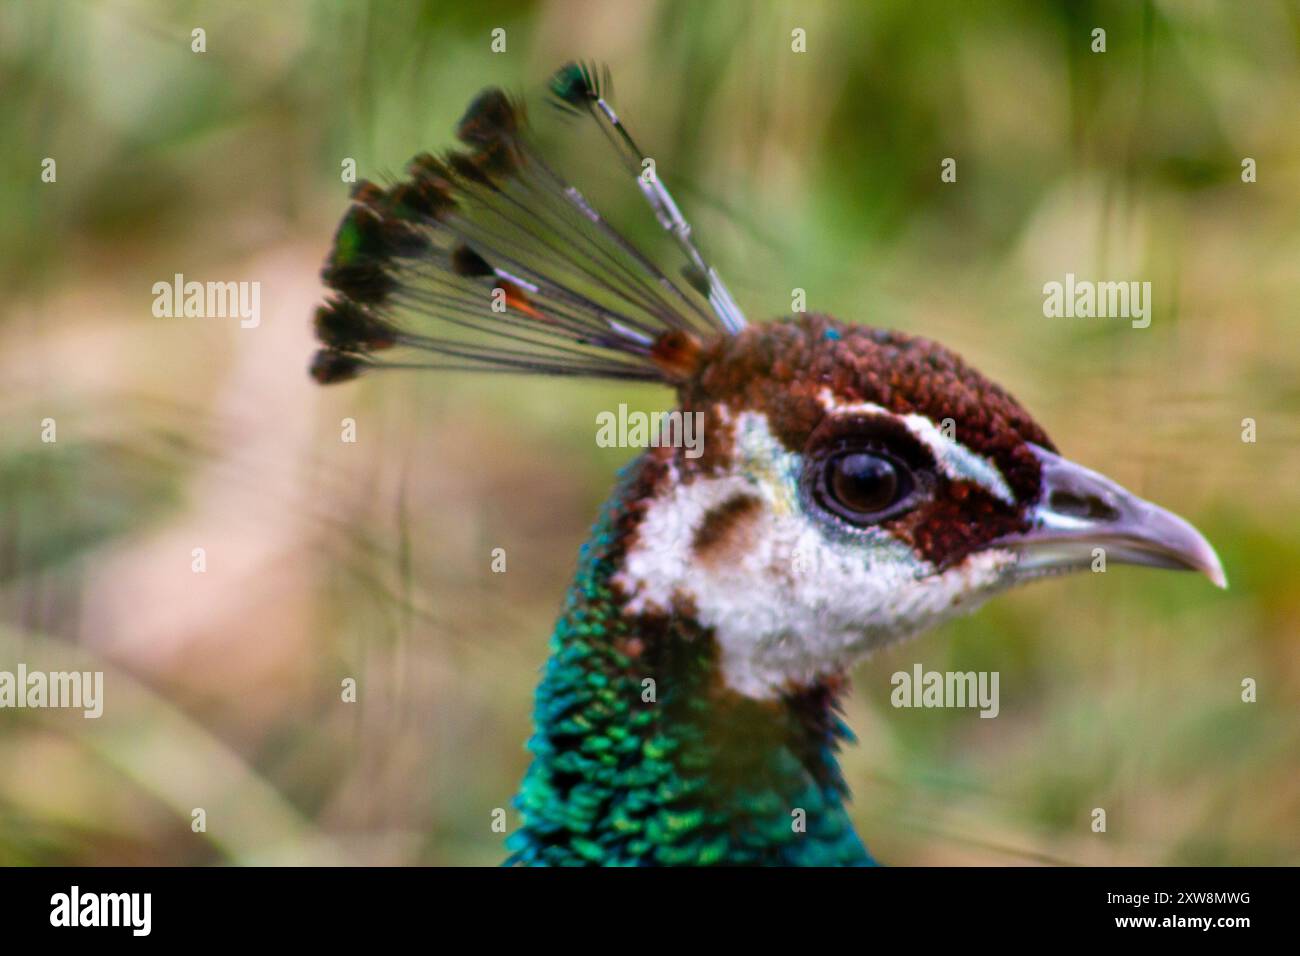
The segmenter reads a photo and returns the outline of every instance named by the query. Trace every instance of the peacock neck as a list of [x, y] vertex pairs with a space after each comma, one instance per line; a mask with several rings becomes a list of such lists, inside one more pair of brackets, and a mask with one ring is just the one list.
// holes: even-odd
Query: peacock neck
[[871, 864], [843, 806], [846, 790], [834, 753], [849, 732], [838, 716], [835, 685], [819, 684], [770, 702], [753, 701], [728, 690], [720, 680], [713, 637], [693, 620], [687, 608], [656, 616], [626, 616], [621, 595], [612, 584], [641, 511], [636, 507], [657, 481], [658, 461], [646, 455], [627, 468], [582, 552], [577, 573], [551, 640], [551, 655], [536, 696], [535, 731], [529, 745], [534, 758], [517, 799], [525, 824], [508, 841], [512, 863], [543, 865], [851, 865]]

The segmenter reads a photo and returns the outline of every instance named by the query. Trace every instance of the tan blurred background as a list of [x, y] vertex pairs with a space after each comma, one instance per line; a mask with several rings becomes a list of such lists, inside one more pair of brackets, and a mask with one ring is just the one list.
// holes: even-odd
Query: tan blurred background
[[[382, 178], [419, 151], [450, 145], [450, 128], [473, 92], [495, 83], [534, 97], [553, 68], [576, 55], [611, 65], [617, 103], [683, 203], [750, 318], [788, 312], [792, 287], [807, 289], [809, 309], [940, 338], [1017, 395], [1069, 454], [1193, 520], [1219, 548], [1233, 587], [1221, 594], [1197, 577], [1128, 569], [1036, 585], [859, 668], [847, 714], [862, 743], [844, 755], [860, 832], [886, 863], [1274, 864], [1300, 862], [1300, 482], [1300, 348], [1300, 10], [1294, 2], [935, 3], [437, 2], [8, 2], [0, 3], [0, 332], [0, 669], [79, 667], [106, 671], [105, 714], [0, 710], [0, 863], [496, 863], [504, 856], [490, 814], [508, 805], [526, 762], [532, 691], [578, 546], [628, 451], [595, 447], [595, 413], [622, 402], [662, 409], [671, 396], [652, 387], [399, 374], [321, 390], [306, 377], [319, 267], [347, 198], [339, 163], [352, 156], [362, 177]], [[1002, 715], [890, 709], [889, 674], [919, 661], [928, 668], [1000, 671]], [[1106, 319], [1044, 319], [1041, 287], [1065, 276], [1153, 282], [1151, 328]], [[261, 324], [152, 316], [154, 282], [185, 279], [261, 282]], [[1090, 832], [1092, 807], [1108, 809], [1108, 833]], [[940, 183], [939, 162], [958, 159], [958, 182]], [[489, 573], [494, 547], [507, 549], [508, 573]], [[1258, 680], [1258, 703], [1240, 702], [1242, 678]], [[358, 703], [339, 701], [344, 677], [359, 681]], [[339, 441], [342, 418], [357, 420], [357, 443]], [[1107, 29], [1107, 52], [1090, 52], [1092, 28]], [[1257, 160], [1258, 183], [1241, 182], [1242, 158]], [[793, 28], [807, 30], [807, 54], [790, 52]], [[489, 51], [494, 27], [507, 30], [507, 53]], [[207, 810], [207, 833], [190, 831], [194, 807]], [[1258, 442], [1240, 440], [1245, 417], [1257, 420]], [[57, 182], [40, 181], [44, 158], [57, 160]], [[43, 419], [57, 422], [57, 443], [41, 442]], [[191, 52], [193, 28], [206, 30], [206, 53]], [[206, 573], [190, 570], [195, 547], [206, 549]]]

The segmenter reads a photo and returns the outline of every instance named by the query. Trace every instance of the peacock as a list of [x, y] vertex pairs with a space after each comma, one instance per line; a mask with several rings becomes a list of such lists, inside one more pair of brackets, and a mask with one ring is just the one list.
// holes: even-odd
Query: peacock
[[400, 182], [357, 182], [322, 273], [330, 294], [314, 318], [320, 343], [310, 374], [322, 384], [389, 369], [469, 370], [663, 383], [676, 391], [678, 413], [700, 423], [703, 443], [690, 454], [672, 429], [625, 467], [580, 554], [536, 696], [532, 760], [516, 801], [523, 823], [507, 838], [508, 863], [522, 865], [869, 865], [874, 862], [851, 822], [837, 751], [852, 738], [840, 708], [850, 668], [873, 651], [971, 610], [1001, 591], [1044, 576], [1089, 568], [1100, 553], [1112, 562], [1201, 571], [1222, 588], [1226, 577], [1213, 548], [1192, 525], [1066, 457], [1015, 398], [935, 341], [807, 313], [751, 324], [701, 250], [680, 208], [608, 100], [609, 71], [570, 62], [550, 79], [549, 99], [575, 122], [596, 124], [685, 262], [666, 271], [548, 162], [532, 137], [523, 102], [493, 87], [476, 96], [457, 126], [458, 148], [414, 157]]

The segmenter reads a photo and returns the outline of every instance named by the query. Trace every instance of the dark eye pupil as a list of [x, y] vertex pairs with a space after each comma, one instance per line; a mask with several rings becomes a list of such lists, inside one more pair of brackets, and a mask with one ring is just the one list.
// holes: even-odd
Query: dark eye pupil
[[861, 514], [868, 514], [881, 511], [889, 507], [898, 497], [900, 482], [896, 468], [892, 463], [878, 456], [866, 453], [854, 452], [839, 455], [830, 462], [829, 489], [834, 498], [842, 507]]

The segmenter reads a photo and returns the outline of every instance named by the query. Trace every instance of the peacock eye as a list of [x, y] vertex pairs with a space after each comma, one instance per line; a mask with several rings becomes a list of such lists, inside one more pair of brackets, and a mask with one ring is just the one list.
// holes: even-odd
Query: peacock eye
[[909, 468], [895, 457], [875, 450], [849, 449], [835, 452], [823, 460], [814, 487], [817, 499], [822, 506], [841, 518], [856, 525], [874, 523], [895, 515], [906, 509], [915, 487], [915, 481]]

